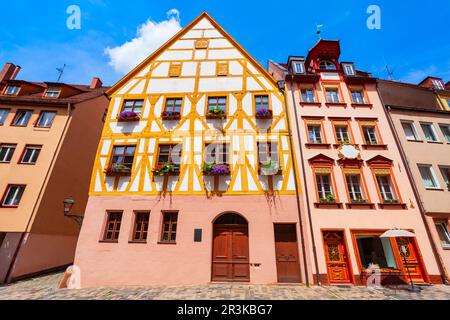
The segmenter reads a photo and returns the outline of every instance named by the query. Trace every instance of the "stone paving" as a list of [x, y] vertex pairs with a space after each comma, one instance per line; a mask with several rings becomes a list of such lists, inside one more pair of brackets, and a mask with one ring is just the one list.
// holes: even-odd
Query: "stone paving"
[[420, 293], [412, 293], [400, 288], [396, 289], [359, 287], [347, 286], [308, 287], [301, 285], [241, 285], [215, 284], [200, 286], [175, 286], [111, 288], [99, 288], [75, 290], [56, 289], [63, 273], [52, 274], [25, 280], [6, 286], [0, 286], [0, 300], [125, 300], [240, 300], [244, 299], [249, 300], [406, 300], [418, 299], [423, 300], [450, 300], [450, 286], [432, 286], [424, 287]]

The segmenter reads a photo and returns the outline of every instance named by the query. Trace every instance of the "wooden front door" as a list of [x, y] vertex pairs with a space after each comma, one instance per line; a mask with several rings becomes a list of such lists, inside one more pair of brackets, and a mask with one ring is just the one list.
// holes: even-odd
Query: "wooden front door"
[[[409, 283], [408, 268], [414, 282], [425, 282], [424, 271], [418, 255], [418, 252], [414, 240], [410, 238], [396, 238], [397, 246], [400, 258], [401, 268], [402, 266], [402, 272], [406, 278]], [[405, 253], [401, 250], [403, 245], [406, 249]]]
[[338, 284], [351, 283], [351, 275], [349, 262], [343, 235], [343, 232], [339, 231], [328, 231], [323, 233], [325, 254], [326, 257], [327, 271], [330, 284]]
[[298, 250], [298, 246], [296, 230], [296, 224], [275, 224], [274, 228], [275, 234], [275, 247], [277, 271], [278, 283], [301, 283], [300, 268], [300, 264]]
[[213, 246], [212, 269], [212, 281], [239, 282], [246, 282], [250, 281], [249, 255], [248, 226], [245, 224], [215, 224], [213, 234]]

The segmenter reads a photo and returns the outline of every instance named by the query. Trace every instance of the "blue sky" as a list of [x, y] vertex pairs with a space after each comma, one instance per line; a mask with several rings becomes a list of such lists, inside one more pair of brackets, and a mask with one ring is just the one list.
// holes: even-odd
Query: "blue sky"
[[[450, 2], [446, 0], [422, 1], [346, 0], [296, 1], [286, 2], [279, 1], [189, 0], [139, 0], [117, 1], [110, 0], [30, 1], [21, 0], [2, 8], [2, 18], [0, 22], [0, 64], [11, 62], [21, 65], [23, 69], [18, 78], [37, 81], [56, 81], [57, 75], [56, 68], [66, 63], [67, 67], [62, 81], [72, 83], [88, 83], [93, 76], [100, 76], [106, 84], [111, 85], [122, 77], [124, 70], [124, 57], [113, 57], [105, 52], [105, 48], [119, 48], [118, 54], [128, 54], [125, 49], [120, 50], [125, 43], [135, 40], [132, 45], [142, 45], [149, 51], [178, 27], [183, 27], [204, 10], [208, 11], [238, 42], [265, 67], [268, 59], [284, 62], [289, 55], [306, 55], [308, 50], [317, 40], [315, 32], [316, 24], [323, 24], [322, 32], [325, 39], [341, 39], [341, 60], [354, 61], [358, 69], [373, 72], [375, 76], [386, 78], [385, 63], [389, 64], [394, 73], [394, 79], [416, 83], [428, 75], [443, 77], [445, 81], [450, 81], [450, 37], [448, 33], [448, 20], [450, 16]], [[66, 7], [76, 4], [81, 8], [81, 30], [69, 30], [66, 26]], [[370, 30], [366, 27], [367, 7], [376, 3], [381, 9], [381, 30]], [[141, 26], [143, 35], [145, 41], [140, 41], [137, 31]], [[166, 15], [171, 8], [179, 11], [179, 18], [176, 14]], [[130, 54], [136, 56], [135, 47]]]

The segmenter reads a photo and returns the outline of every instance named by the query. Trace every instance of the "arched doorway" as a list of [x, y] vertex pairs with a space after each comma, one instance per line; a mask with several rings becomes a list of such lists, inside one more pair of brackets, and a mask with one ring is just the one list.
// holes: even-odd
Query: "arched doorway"
[[213, 239], [212, 262], [212, 281], [239, 282], [250, 282], [249, 253], [248, 228], [248, 223], [240, 214], [229, 212], [231, 213], [225, 213], [215, 220], [213, 226]]

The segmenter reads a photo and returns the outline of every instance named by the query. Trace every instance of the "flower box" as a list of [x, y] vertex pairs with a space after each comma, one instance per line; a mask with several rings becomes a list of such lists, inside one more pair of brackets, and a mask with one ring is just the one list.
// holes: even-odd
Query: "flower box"
[[166, 163], [162, 165], [161, 164], [157, 165], [153, 170], [153, 174], [156, 176], [165, 176], [178, 175], [179, 173], [179, 168], [176, 167], [175, 164], [171, 163]]
[[255, 117], [258, 119], [271, 119], [273, 116], [272, 110], [268, 109], [257, 109]]
[[367, 200], [365, 199], [359, 198], [361, 199], [353, 199], [351, 200], [351, 204], [366, 204], [367, 202]]
[[123, 122], [139, 121], [140, 120], [140, 116], [138, 113], [131, 111], [123, 111], [125, 112], [121, 112], [117, 117], [117, 120]]
[[226, 113], [224, 109], [220, 108], [210, 108], [207, 113], [206, 116], [207, 119], [217, 119], [222, 120], [226, 119]]
[[267, 163], [260, 163], [259, 166], [259, 174], [263, 176], [270, 176], [277, 175], [281, 174], [281, 170], [280, 166], [278, 162], [269, 162]]
[[383, 199], [383, 204], [399, 204], [399, 200], [397, 199]]
[[124, 175], [131, 175], [131, 168], [122, 164], [112, 164], [107, 168], [105, 172], [107, 176]]
[[204, 175], [213, 176], [223, 176], [230, 175], [230, 169], [228, 164], [221, 164], [205, 163], [203, 167], [203, 173]]
[[163, 111], [161, 115], [161, 118], [164, 120], [179, 120], [181, 119], [181, 115], [180, 112], [174, 111]]
[[333, 194], [330, 193], [325, 196], [327, 197], [321, 197], [319, 200], [320, 203], [323, 204], [335, 204], [336, 202], [336, 200]]

